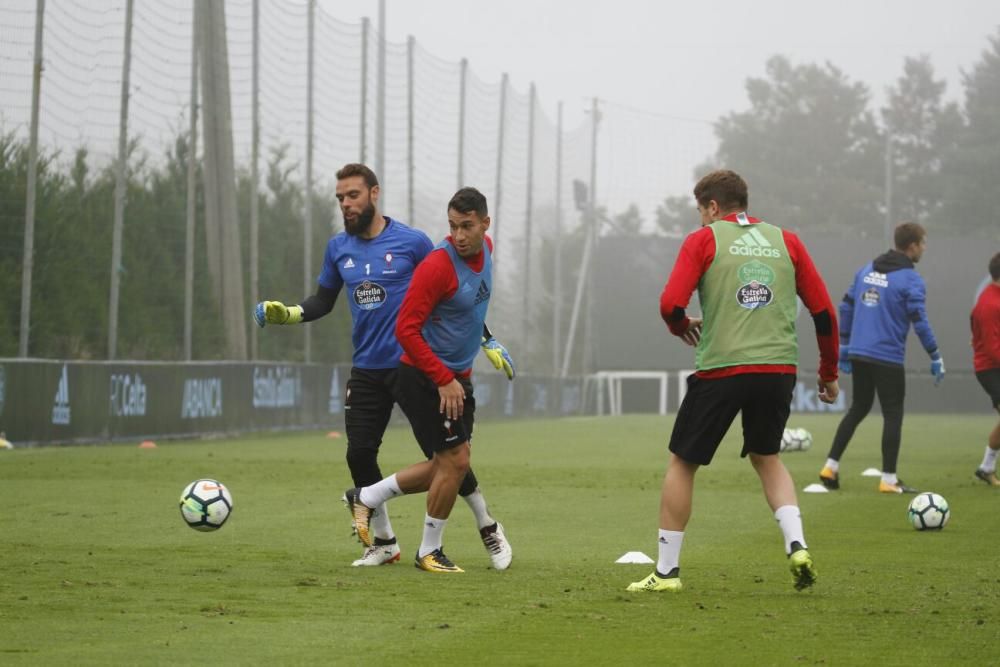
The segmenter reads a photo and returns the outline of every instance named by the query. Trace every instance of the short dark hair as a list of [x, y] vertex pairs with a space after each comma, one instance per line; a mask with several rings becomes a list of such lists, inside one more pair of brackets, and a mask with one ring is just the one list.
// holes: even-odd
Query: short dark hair
[[748, 186], [744, 179], [734, 171], [728, 170], [717, 170], [711, 172], [700, 179], [694, 189], [694, 195], [699, 205], [706, 208], [710, 201], [716, 201], [721, 209], [730, 209], [737, 208], [746, 209], [748, 205]]
[[915, 222], [908, 221], [898, 224], [894, 231], [894, 238], [895, 248], [900, 251], [905, 251], [912, 243], [920, 243], [926, 236], [926, 231], [923, 226]]
[[993, 280], [997, 280], [1000, 279], [1000, 252], [997, 252], [991, 259], [989, 263], [989, 272]]
[[486, 197], [474, 187], [463, 187], [456, 192], [448, 203], [448, 209], [457, 211], [460, 213], [467, 213], [474, 212], [481, 218], [485, 218], [488, 214], [488, 209]]
[[341, 180], [355, 176], [362, 176], [368, 187], [372, 188], [379, 185], [377, 177], [373, 171], [368, 166], [358, 163], [350, 163], [345, 165], [336, 172], [336, 179]]

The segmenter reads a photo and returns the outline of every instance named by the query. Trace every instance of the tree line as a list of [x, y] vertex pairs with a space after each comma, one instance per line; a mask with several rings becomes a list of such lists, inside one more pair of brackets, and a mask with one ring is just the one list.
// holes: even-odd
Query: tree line
[[[58, 154], [42, 154], [38, 159], [32, 311], [29, 356], [47, 358], [106, 359], [115, 172], [110, 164], [95, 170], [86, 148], [79, 148], [66, 169], [58, 169]], [[118, 347], [118, 359], [182, 359], [184, 355], [184, 286], [188, 141], [180, 135], [155, 167], [130, 145], [122, 263]], [[269, 297], [295, 302], [303, 297], [302, 268], [304, 189], [294, 178], [295, 167], [282, 147], [270, 155], [262, 175], [259, 202], [260, 286]], [[0, 325], [0, 358], [17, 356], [20, 323], [21, 271], [28, 147], [11, 133], [0, 134]], [[202, 180], [199, 173], [195, 223], [192, 346], [194, 359], [224, 359], [225, 340], [205, 254]], [[315, 359], [348, 360], [351, 352], [349, 314], [337, 307], [321, 333], [312, 335]], [[296, 361], [304, 358], [302, 327], [275, 328], [259, 338], [259, 358]], [[320, 266], [328, 237], [339, 230], [333, 226], [337, 204], [334, 194], [320, 189], [313, 192], [314, 218], [330, 223], [313, 227], [313, 266]], [[251, 181], [248, 173], [240, 171], [237, 184], [240, 221], [249, 220]], [[241, 224], [243, 258], [248, 257], [249, 225]]]
[[[745, 173], [752, 182], [751, 210], [792, 229], [866, 237], [880, 236], [888, 205], [895, 220], [910, 219], [924, 223], [932, 235], [973, 235], [997, 242], [1000, 236], [990, 197], [1000, 176], [1000, 30], [962, 80], [964, 100], [947, 102], [945, 82], [936, 76], [929, 56], [908, 57], [899, 78], [890, 86], [883, 108], [871, 110], [871, 92], [831, 64], [795, 64], [781, 55], [769, 59], [763, 77], [746, 80], [750, 109], [721, 116], [714, 125], [719, 148], [696, 172], [694, 178], [719, 165]], [[39, 155], [30, 356], [52, 358], [104, 359], [107, 354], [108, 303], [115, 176], [111, 165], [97, 166], [86, 148], [78, 148], [68, 160], [57, 152]], [[189, 145], [184, 135], [176, 137], [161, 160], [150, 161], [133, 141], [129, 151], [126, 217], [122, 282], [117, 357], [125, 359], [179, 359], [183, 357], [186, 173]], [[268, 297], [292, 301], [302, 297], [303, 189], [285, 150], [277, 148], [267, 159], [259, 195], [261, 291]], [[18, 349], [28, 145], [10, 132], [0, 134], [0, 357], [15, 357]], [[193, 346], [195, 359], [222, 359], [224, 343], [204, 250], [204, 224], [200, 199], [196, 223]], [[313, 359], [346, 362], [351, 351], [349, 313], [341, 305], [313, 335]], [[667, 196], [655, 213], [655, 233], [676, 235], [691, 229], [697, 218], [690, 194]], [[302, 327], [278, 328], [259, 338], [259, 358], [299, 360], [303, 357]], [[327, 238], [335, 232], [337, 203], [331, 191], [314, 190], [313, 219], [329, 222], [313, 228], [313, 266], [319, 267]], [[635, 235], [647, 228], [637, 205], [616, 214], [598, 211], [607, 222], [604, 234]], [[238, 173], [239, 220], [249, 220], [251, 180], [247, 172]], [[562, 239], [566, 258], [580, 248], [580, 224]], [[564, 285], [574, 285], [579, 262], [564, 261]], [[249, 255], [248, 225], [241, 224], [245, 259]], [[543, 239], [538, 248], [550, 253], [552, 239]]]
[[[793, 64], [787, 57], [775, 56], [766, 63], [765, 76], [746, 80], [750, 109], [721, 116], [714, 125], [719, 147], [713, 157], [695, 170], [695, 178], [716, 166], [731, 168], [752, 178], [752, 210], [785, 227], [862, 237], [880, 236], [887, 210], [892, 220], [913, 220], [925, 225], [931, 234], [983, 236], [1000, 240], [1000, 227], [988, 195], [1000, 177], [1000, 30], [988, 42], [979, 59], [962, 77], [963, 102], [947, 102], [945, 82], [936, 76], [929, 56], [907, 57], [900, 77], [888, 88], [885, 103], [876, 112], [871, 109], [871, 91], [865, 85], [852, 81], [833, 64]], [[667, 197], [656, 211], [655, 222], [658, 231], [673, 232], [695, 220], [691, 195]]]

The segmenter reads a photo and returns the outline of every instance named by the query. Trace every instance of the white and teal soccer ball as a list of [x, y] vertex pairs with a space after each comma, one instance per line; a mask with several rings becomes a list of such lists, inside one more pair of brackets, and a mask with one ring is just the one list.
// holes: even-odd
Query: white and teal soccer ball
[[790, 429], [786, 428], [784, 430], [780, 446], [780, 452], [799, 451], [806, 451], [811, 447], [813, 439], [811, 434], [805, 428], [794, 428]]
[[195, 530], [204, 531], [213, 531], [222, 527], [230, 516], [233, 506], [232, 496], [229, 491], [222, 483], [212, 479], [199, 479], [189, 484], [181, 494], [179, 506], [181, 514], [186, 524]]
[[948, 522], [950, 518], [950, 510], [947, 500], [940, 495], [932, 492], [922, 492], [915, 496], [910, 503], [908, 509], [908, 518], [915, 529], [919, 531], [932, 530], [941, 530]]

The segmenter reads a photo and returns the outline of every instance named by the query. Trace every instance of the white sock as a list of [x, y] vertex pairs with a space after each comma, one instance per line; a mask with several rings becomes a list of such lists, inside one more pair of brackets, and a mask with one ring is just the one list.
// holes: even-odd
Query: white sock
[[785, 505], [780, 507], [775, 511], [774, 515], [782, 531], [785, 543], [786, 554], [791, 554], [792, 542], [798, 542], [803, 547], [807, 547], [804, 536], [800, 510], [798, 506], [794, 505]]
[[478, 487], [472, 494], [463, 497], [466, 502], [474, 514], [479, 529], [492, 525], [497, 522], [489, 513], [485, 499]]
[[892, 473], [882, 472], [881, 476], [881, 480], [887, 484], [895, 485], [898, 483], [898, 479], [896, 473]]
[[387, 511], [387, 505], [384, 503], [375, 508], [369, 522], [374, 537], [385, 540], [393, 540], [395, 537]]
[[418, 557], [422, 557], [442, 547], [442, 539], [443, 533], [448, 519], [438, 519], [425, 514], [423, 535], [421, 544], [418, 551]]
[[684, 535], [684, 531], [674, 531], [659, 529], [658, 534], [658, 558], [656, 568], [657, 572], [664, 575], [669, 574], [675, 567], [679, 567], [679, 556], [681, 549]]
[[835, 473], [839, 472], [839, 461], [829, 458], [825, 462], [825, 467], [828, 468]]
[[987, 445], [983, 460], [980, 466], [981, 469], [987, 472], [995, 472], [996, 469], [997, 457], [1000, 450], [992, 449]]
[[359, 501], [368, 507], [375, 508], [382, 504], [386, 501], [403, 494], [394, 474], [370, 486], [362, 488], [359, 495]]

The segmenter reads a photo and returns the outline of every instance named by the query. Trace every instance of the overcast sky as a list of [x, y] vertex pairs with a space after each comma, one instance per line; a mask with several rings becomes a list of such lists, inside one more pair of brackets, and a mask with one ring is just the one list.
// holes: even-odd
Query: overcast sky
[[[489, 82], [507, 71], [516, 90], [525, 91], [532, 80], [537, 84], [542, 103], [552, 112], [558, 99], [565, 101], [567, 121], [579, 117], [591, 95], [649, 111], [712, 121], [724, 112], [747, 107], [744, 82], [748, 76], [761, 76], [767, 57], [783, 53], [797, 63], [830, 61], [854, 80], [866, 82], [877, 101], [900, 74], [904, 57], [928, 53], [939, 75], [948, 79], [950, 95], [960, 97], [960, 71], [971, 67], [1000, 23], [1000, 3], [995, 0], [843, 0], [823, 3], [800, 0], [677, 2], [646, 0], [619, 0], [607, 4], [574, 0], [386, 0], [388, 38], [399, 43], [412, 34], [427, 51], [451, 61], [467, 56], [471, 68]], [[365, 15], [377, 20], [378, 0], [319, 0], [324, 10], [343, 20], [354, 21]]]
[[[596, 174], [597, 201], [615, 214], [636, 202], [647, 223], [665, 196], [689, 194], [695, 170], [717, 149], [711, 124], [726, 113], [747, 109], [746, 78], [763, 76], [766, 60], [779, 53], [796, 65], [831, 62], [852, 81], [867, 84], [875, 111], [899, 76], [906, 56], [928, 55], [939, 77], [947, 80], [949, 98], [962, 101], [961, 71], [971, 69], [1000, 27], [1000, 0], [845, 0], [823, 3], [800, 0], [717, 0], [701, 3], [637, 0], [600, 3], [572, 0], [387, 0], [387, 38], [398, 46], [414, 35], [421, 51], [453, 65], [466, 56], [472, 73], [491, 88], [505, 71], [522, 99], [533, 81], [549, 123], [539, 125], [551, 137], [557, 101], [565, 103], [564, 178], [588, 178], [590, 141], [584, 113], [594, 95], [603, 101]], [[61, 149], [85, 139], [95, 154], [109, 160], [116, 147], [123, 0], [49, 2], [41, 129], [43, 141]], [[130, 132], [144, 136], [150, 147], [172, 135], [184, 114], [189, 94], [190, 6], [183, 0], [137, 3], [136, 56], [133, 60]], [[263, 141], [290, 143], [300, 157], [305, 134], [304, 30], [305, 0], [263, 0], [267, 23], [264, 54]], [[359, 66], [359, 52], [338, 53], [336, 39], [357, 39], [356, 25], [366, 16], [377, 24], [378, 0], [318, 0], [323, 13], [353, 30], [321, 34], [321, 57], [318, 168], [325, 175], [346, 155], [353, 124], [330, 117], [331, 97], [342, 100], [329, 58], [336, 53], [345, 69]], [[7, 19], [0, 32], [0, 120], [25, 133], [28, 128], [35, 0], [0, 0], [0, 14]], [[231, 3], [233, 86], [237, 159], [245, 161], [249, 153], [250, 0]], [[455, 134], [446, 124], [456, 99], [454, 67], [429, 77], [423, 95], [449, 95], [435, 124], [417, 129], [426, 142], [417, 151], [452, 150], [434, 139]], [[471, 175], [481, 187], [490, 187], [494, 160], [480, 156], [485, 171]], [[514, 135], [528, 130], [509, 118], [508, 160], [518, 160]], [[398, 102], [403, 71], [397, 58], [391, 93]], [[493, 137], [493, 131], [487, 114], [478, 119], [479, 135]], [[508, 166], [504, 177], [517, 179], [517, 170]], [[172, 45], [157, 58], [155, 48]], [[423, 183], [436, 176], [424, 170]], [[328, 21], [321, 28], [340, 30]]]

